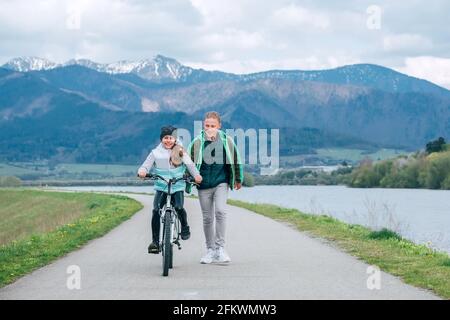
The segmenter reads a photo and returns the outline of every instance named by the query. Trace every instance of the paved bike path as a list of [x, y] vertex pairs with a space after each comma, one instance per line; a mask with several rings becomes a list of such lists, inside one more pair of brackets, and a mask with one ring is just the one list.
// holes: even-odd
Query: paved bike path
[[[153, 196], [128, 194], [145, 205], [144, 209], [103, 237], [92, 241], [82, 248], [20, 279], [14, 283], [0, 290], [0, 299], [437, 299], [432, 293], [404, 284], [395, 277], [381, 272], [381, 290], [368, 290], [367, 285], [367, 265], [353, 257], [336, 249], [320, 240], [312, 238], [286, 225], [237, 207], [229, 206], [227, 236], [227, 249], [233, 261], [228, 265], [200, 265], [199, 260], [204, 251], [204, 241], [200, 208], [197, 199], [186, 198], [185, 207], [188, 213], [192, 234], [191, 239], [182, 243], [182, 251], [174, 250], [174, 267], [168, 277], [162, 277], [161, 256], [145, 253], [150, 239], [150, 214]], [[79, 266], [81, 273], [81, 290], [68, 290], [67, 285], [67, 268], [73, 265]]]

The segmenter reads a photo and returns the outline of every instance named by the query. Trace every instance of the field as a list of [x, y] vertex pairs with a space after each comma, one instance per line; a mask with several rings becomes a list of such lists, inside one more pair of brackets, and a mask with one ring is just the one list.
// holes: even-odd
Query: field
[[403, 150], [387, 149], [380, 149], [374, 152], [358, 149], [332, 148], [316, 149], [316, 154], [285, 156], [280, 156], [280, 166], [287, 168], [298, 167], [306, 165], [337, 165], [344, 161], [350, 164], [355, 164], [367, 157], [375, 161], [397, 157], [399, 155], [409, 153]]
[[329, 148], [331, 149], [316, 149], [318, 157], [326, 157], [332, 159], [339, 160], [343, 159], [353, 161], [359, 161], [367, 157], [371, 158], [373, 160], [382, 160], [396, 157], [397, 156], [406, 152], [402, 150], [388, 149], [381, 149], [375, 152], [367, 153], [365, 150], [353, 149]]
[[72, 164], [64, 163], [53, 165], [49, 164], [46, 162], [36, 163], [0, 163], [0, 176], [16, 176], [24, 180], [34, 180], [43, 178], [47, 180], [71, 180], [94, 179], [134, 177], [140, 164], [132, 165], [100, 164]]
[[129, 218], [136, 212], [142, 208], [141, 204], [134, 200], [120, 195], [109, 195], [90, 193], [51, 192], [25, 189], [0, 189], [0, 248], [0, 287], [12, 282], [21, 276], [35, 269], [43, 266], [75, 249], [79, 248], [90, 240], [103, 235], [113, 228]]

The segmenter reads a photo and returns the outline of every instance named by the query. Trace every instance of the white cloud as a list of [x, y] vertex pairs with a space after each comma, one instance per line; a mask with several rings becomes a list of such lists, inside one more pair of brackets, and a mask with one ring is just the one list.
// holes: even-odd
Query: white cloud
[[325, 14], [320, 12], [316, 12], [294, 4], [281, 8], [275, 11], [272, 16], [272, 21], [279, 26], [292, 27], [311, 27], [321, 29], [327, 29], [330, 24], [329, 18]]
[[432, 49], [433, 45], [431, 40], [425, 37], [418, 34], [410, 34], [404, 33], [406, 34], [394, 34], [386, 35], [383, 39], [383, 46], [384, 50], [388, 52], [401, 51], [411, 52], [412, 51], [420, 50], [422, 51]]
[[217, 33], [207, 34], [201, 37], [199, 43], [203, 47], [207, 48], [226, 49], [251, 49], [256, 48], [264, 44], [264, 39], [263, 35], [257, 32], [249, 32], [230, 28], [223, 31], [224, 32]]
[[186, 61], [185, 64], [194, 68], [202, 68], [206, 70], [225, 70], [229, 72], [240, 74], [245, 74], [270, 70], [317, 70], [334, 68], [339, 66], [351, 64], [360, 63], [359, 59], [348, 56], [329, 56], [325, 57], [310, 56], [303, 58], [285, 59], [273, 60], [251, 59], [230, 59], [208, 63], [199, 63]]
[[[100, 62], [109, 62], [121, 59], [137, 59], [150, 57], [156, 54], [161, 53], [178, 57], [180, 53], [188, 52], [189, 39], [200, 20], [200, 16], [186, 0], [160, 1], [131, 1], [113, 0], [79, 1], [67, 0], [63, 1], [53, 0], [42, 2], [33, 2], [21, 0], [7, 2], [0, 0], [1, 5], [0, 16], [0, 41], [9, 45], [0, 47], [0, 55], [9, 57], [34, 55], [48, 58], [61, 62], [79, 56], [96, 59]], [[73, 12], [81, 14], [79, 28], [68, 28], [68, 20]], [[184, 46], [180, 47], [181, 39]]]
[[418, 57], [408, 57], [405, 59], [404, 66], [397, 68], [396, 69], [400, 72], [419, 78], [425, 79], [432, 82], [447, 88], [450, 89], [450, 59], [436, 57], [430, 56], [420, 56]]
[[228, 26], [233, 23], [239, 23], [239, 21], [245, 18], [242, 5], [239, 2], [214, 0], [190, 0], [191, 5], [198, 10], [202, 16], [205, 27], [209, 27]]
[[[358, 62], [377, 63], [388, 67], [401, 66], [410, 71], [420, 61], [406, 62], [405, 57], [433, 57], [450, 58], [449, 28], [443, 28], [448, 18], [445, 14], [450, 10], [450, 3], [443, 0], [428, 0], [425, 7], [420, 0], [413, 2], [379, 0], [376, 4], [383, 8], [381, 30], [368, 30], [366, 26], [367, 15], [366, 10], [371, 3], [353, 0], [345, 2], [298, 0], [261, 1], [257, 0], [84, 0], [0, 0], [0, 65], [13, 57], [33, 55], [60, 62], [76, 57], [88, 58], [100, 62], [111, 62], [123, 59], [147, 59], [158, 53], [178, 59], [182, 63], [230, 72], [245, 73], [274, 69], [320, 69]], [[68, 12], [81, 12], [79, 29], [67, 28]], [[433, 77], [444, 84], [446, 76], [442, 75]], [[434, 70], [438, 75], [443, 70]]]

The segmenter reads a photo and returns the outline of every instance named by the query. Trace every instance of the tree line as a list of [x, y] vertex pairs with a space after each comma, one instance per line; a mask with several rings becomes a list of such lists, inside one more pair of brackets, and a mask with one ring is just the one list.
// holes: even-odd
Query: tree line
[[348, 186], [355, 187], [412, 188], [445, 189], [450, 189], [450, 145], [446, 144], [445, 139], [441, 137], [436, 140], [427, 143], [424, 151], [419, 151], [408, 156], [400, 156], [396, 158], [373, 163], [375, 162], [369, 160], [363, 161], [351, 174], [351, 178]]

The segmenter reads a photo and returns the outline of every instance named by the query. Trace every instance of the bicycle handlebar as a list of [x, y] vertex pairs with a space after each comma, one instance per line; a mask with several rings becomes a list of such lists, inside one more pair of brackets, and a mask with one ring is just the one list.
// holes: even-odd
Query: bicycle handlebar
[[[172, 178], [168, 180], [160, 175], [156, 174], [147, 173], [144, 179], [147, 178], [147, 180], [157, 180], [159, 179], [164, 181], [169, 184], [174, 184], [179, 181], [183, 180], [188, 183], [196, 185], [198, 185], [195, 181], [191, 176], [188, 177]], [[138, 175], [137, 175], [138, 177], [140, 176]]]

